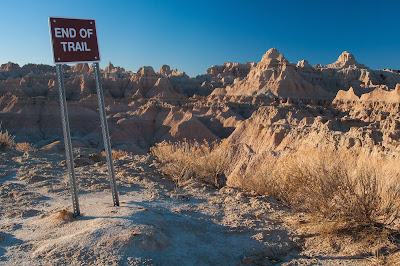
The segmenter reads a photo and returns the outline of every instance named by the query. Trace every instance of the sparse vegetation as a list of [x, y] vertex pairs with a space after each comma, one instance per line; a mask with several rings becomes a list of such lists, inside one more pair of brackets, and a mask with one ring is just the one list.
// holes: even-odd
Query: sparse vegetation
[[[229, 184], [248, 190], [251, 190], [263, 195], [270, 195], [292, 208], [308, 213], [324, 226], [320, 226], [319, 233], [351, 236], [358, 239], [364, 239], [366, 243], [379, 242], [391, 243], [389, 239], [393, 232], [393, 227], [400, 214], [400, 170], [399, 163], [392, 159], [345, 151], [324, 150], [314, 148], [310, 148], [277, 159], [274, 155], [264, 156], [264, 161], [257, 164], [251, 165], [233, 173], [230, 177]], [[193, 142], [185, 142], [172, 143], [162, 142], [151, 149], [152, 153], [157, 159], [157, 165], [163, 173], [169, 176], [179, 184], [192, 177], [211, 183], [217, 175], [223, 174], [232, 159], [231, 149], [224, 145]]]
[[14, 147], [15, 143], [14, 141], [15, 137], [15, 136], [12, 135], [6, 130], [4, 133], [1, 129], [1, 121], [0, 124], [0, 150], [7, 149], [5, 148], [10, 148]]
[[70, 211], [67, 209], [61, 209], [53, 218], [53, 220], [67, 221], [70, 221], [74, 219], [74, 214]]
[[36, 148], [32, 146], [32, 144], [25, 142], [21, 142], [23, 143], [16, 143], [15, 145], [15, 149], [18, 151], [25, 152], [30, 151], [34, 151], [38, 150]]
[[205, 140], [203, 144], [196, 141], [185, 141], [172, 143], [164, 141], [151, 148], [151, 152], [157, 159], [156, 164], [164, 174], [170, 176], [175, 183], [179, 186], [191, 178], [196, 178], [220, 188], [223, 184], [224, 172], [230, 160], [229, 151], [224, 145], [219, 145], [217, 142], [209, 143]]
[[[112, 154], [113, 160], [118, 160], [122, 158], [123, 157], [128, 155], [128, 152], [121, 150], [112, 150]], [[105, 151], [102, 151], [101, 155], [103, 156], [107, 156], [106, 155]]]
[[250, 172], [242, 173], [240, 186], [249, 189], [254, 190], [259, 193], [273, 196], [290, 206], [296, 209], [309, 212], [332, 221], [351, 224], [357, 224], [365, 226], [391, 226], [398, 217], [400, 209], [400, 169], [394, 169], [395, 163], [388, 159], [378, 159], [368, 155], [342, 151], [308, 149], [280, 159], [277, 163], [268, 163], [257, 169], [252, 167]]
[[400, 169], [394, 167], [399, 164], [389, 159], [384, 160], [364, 154], [342, 151], [307, 149], [274, 161], [270, 161], [258, 168], [254, 167], [247, 171], [241, 173], [234, 177], [234, 183], [238, 186], [246, 189], [253, 190], [260, 194], [271, 195], [292, 208], [310, 213], [320, 223], [325, 223], [325, 227], [320, 227], [323, 233], [345, 234], [357, 237], [367, 237], [369, 233], [374, 232], [375, 240], [382, 240], [378, 236], [387, 237], [395, 221], [399, 218], [400, 206]]

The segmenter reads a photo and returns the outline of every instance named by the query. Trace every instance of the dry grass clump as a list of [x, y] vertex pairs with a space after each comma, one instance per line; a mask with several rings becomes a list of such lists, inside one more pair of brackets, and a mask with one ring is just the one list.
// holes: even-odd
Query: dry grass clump
[[314, 149], [303, 150], [279, 159], [270, 156], [266, 158], [266, 162], [258, 167], [253, 166], [233, 177], [237, 186], [275, 197], [290, 207], [310, 214], [311, 220], [320, 234], [335, 236], [348, 236], [356, 242], [362, 242], [367, 249], [387, 249], [400, 241], [397, 225], [400, 212], [400, 164], [398, 160], [345, 151]]
[[15, 145], [15, 149], [18, 151], [25, 152], [34, 151], [38, 150], [36, 148], [32, 146], [32, 144], [25, 142], [21, 142], [23, 143], [16, 143]]
[[67, 209], [61, 209], [53, 218], [53, 220], [68, 221], [70, 221], [74, 219], [74, 214], [70, 211]]
[[389, 159], [385, 160], [364, 154], [359, 154], [346, 151], [325, 151], [315, 149], [299, 152], [295, 155], [287, 158], [280, 165], [281, 170], [280, 174], [283, 192], [280, 196], [283, 201], [296, 208], [308, 211], [321, 215], [326, 218], [354, 225], [373, 226], [391, 226], [398, 217], [400, 209], [400, 169], [394, 169], [395, 163]]
[[283, 193], [282, 188], [283, 190], [282, 184], [278, 175], [277, 167], [276, 166], [277, 162], [277, 158], [272, 154], [268, 154], [263, 156], [262, 155], [262, 159], [255, 161], [245, 167], [242, 167], [237, 171], [231, 174], [230, 179], [230, 185], [241, 188], [247, 190], [253, 191], [260, 195], [268, 195], [278, 199], [280, 199]]
[[399, 216], [400, 208], [400, 167], [394, 168], [400, 163], [393, 160], [374, 157], [364, 154], [359, 154], [347, 151], [342, 151], [311, 149], [307, 149], [277, 160], [270, 156], [269, 160], [258, 167], [248, 167], [244, 173], [240, 173], [240, 178], [235, 178], [238, 186], [255, 191], [259, 193], [273, 196], [293, 208], [313, 213], [319, 216], [335, 221], [361, 225], [388, 226], [392, 225]]
[[15, 140], [15, 136], [12, 135], [6, 130], [4, 133], [1, 129], [1, 121], [0, 123], [0, 150], [2, 150], [7, 148], [11, 148], [15, 145], [14, 138]]
[[[313, 229], [324, 235], [345, 236], [362, 243], [371, 250], [373, 246], [386, 251], [396, 243], [400, 243], [400, 232], [398, 231], [400, 210], [400, 163], [398, 159], [383, 158], [369, 154], [313, 148], [309, 148], [278, 158], [271, 154], [262, 154], [257, 159], [245, 160], [247, 164], [242, 167], [229, 167], [230, 170], [235, 169], [229, 176], [229, 184], [248, 190], [252, 190], [262, 195], [269, 195], [279, 200], [291, 208], [309, 213], [312, 220], [318, 223]], [[151, 148], [151, 152], [156, 158], [156, 165], [165, 174], [170, 176], [179, 186], [192, 177], [200, 179], [208, 183], [216, 184], [216, 177], [224, 175], [230, 164], [235, 162], [232, 150], [226, 144], [190, 142], [186, 141], [173, 143], [164, 141]]]
[[[125, 151], [121, 150], [112, 150], [112, 154], [113, 160], [118, 160], [122, 158], [123, 157], [127, 156], [129, 153]], [[101, 154], [102, 156], [106, 156], [106, 155], [105, 151], [102, 151]]]
[[219, 145], [217, 142], [209, 143], [205, 140], [203, 144], [196, 141], [168, 142], [164, 141], [151, 148], [152, 155], [156, 157], [155, 165], [165, 174], [169, 176], [179, 186], [183, 185], [183, 183], [191, 178], [196, 178], [213, 185], [219, 187], [224, 185], [224, 172], [230, 161], [229, 150], [223, 145]]
[[[392, 226], [399, 217], [400, 211], [400, 165], [398, 160], [345, 151], [325, 150], [314, 148], [309, 148], [278, 159], [272, 155], [264, 155], [261, 160], [242, 168], [230, 175], [230, 184], [248, 190], [254, 191], [259, 194], [272, 196], [295, 209], [308, 212], [327, 220], [334, 222], [342, 228], [376, 227], [383, 228]], [[156, 165], [165, 174], [169, 176], [179, 185], [193, 177], [218, 186], [218, 177], [223, 176], [232, 160], [232, 150], [229, 145], [205, 142], [203, 143], [186, 141], [173, 143], [164, 141], [151, 148], [151, 152], [156, 158]]]

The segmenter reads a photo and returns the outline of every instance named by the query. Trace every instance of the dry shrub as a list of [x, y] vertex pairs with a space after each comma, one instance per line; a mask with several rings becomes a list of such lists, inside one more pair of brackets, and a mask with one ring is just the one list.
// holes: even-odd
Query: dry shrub
[[399, 225], [400, 203], [400, 163], [398, 159], [374, 156], [367, 154], [344, 151], [313, 149], [308, 148], [278, 159], [272, 155], [263, 157], [263, 163], [258, 162], [249, 165], [241, 171], [230, 177], [235, 185], [245, 189], [254, 191], [260, 194], [269, 195], [279, 200], [291, 208], [309, 213], [309, 229], [323, 236], [327, 236], [332, 240], [345, 236], [372, 254], [388, 254], [397, 249], [400, 241]]
[[228, 183], [247, 190], [251, 190], [263, 195], [269, 195], [279, 200], [291, 208], [309, 213], [311, 218], [318, 224], [316, 228], [320, 234], [341, 236], [345, 235], [356, 241], [361, 241], [370, 251], [378, 246], [380, 250], [387, 250], [400, 240], [400, 234], [396, 226], [399, 221], [400, 207], [400, 163], [398, 159], [348, 151], [340, 151], [316, 148], [309, 148], [278, 158], [271, 154], [263, 154], [257, 158], [239, 162], [233, 154], [232, 149], [223, 142], [222, 145], [187, 141], [172, 143], [164, 141], [151, 148], [151, 152], [156, 158], [157, 165], [163, 173], [171, 177], [179, 185], [192, 177], [199, 178], [206, 182], [215, 184], [215, 177], [227, 171], [229, 164], [237, 161], [240, 163], [247, 162], [243, 167], [229, 167], [237, 169], [230, 174]]
[[272, 155], [265, 157], [265, 161], [256, 165], [250, 165], [232, 177], [236, 186], [262, 194], [273, 196], [291, 207], [304, 211], [311, 212], [332, 220], [372, 224], [380, 224], [391, 225], [398, 216], [400, 209], [400, 169], [393, 166], [400, 164], [392, 159], [385, 159], [347, 151], [308, 149], [278, 159]]
[[25, 142], [21, 142], [23, 143], [16, 143], [15, 148], [18, 151], [25, 152], [30, 151], [34, 151], [38, 150], [36, 148], [32, 146], [32, 144]]
[[[375, 226], [383, 228], [392, 226], [400, 214], [400, 165], [399, 160], [346, 151], [341, 151], [313, 148], [308, 148], [278, 159], [270, 154], [262, 156], [262, 162], [258, 161], [236, 172], [230, 176], [230, 183], [241, 188], [254, 191], [259, 194], [272, 196], [295, 209], [312, 213], [317, 216], [337, 223], [342, 228]], [[223, 175], [232, 160], [232, 149], [225, 142], [221, 144], [204, 142], [204, 143], [185, 141], [172, 143], [163, 141], [151, 148], [151, 152], [156, 158], [156, 164], [164, 174], [168, 175], [179, 185], [193, 177], [215, 185], [219, 176]]]
[[209, 184], [212, 184], [218, 187], [222, 186], [224, 182], [220, 179], [224, 177], [224, 172], [229, 163], [230, 157], [228, 148], [224, 145], [219, 145], [217, 142], [209, 143], [205, 140], [203, 144], [196, 141], [185, 141], [172, 143], [164, 141], [155, 145], [151, 150], [152, 155], [156, 157], [155, 165], [166, 175], [171, 177], [174, 182], [179, 186], [191, 178], [197, 178]]
[[398, 217], [400, 209], [400, 170], [392, 168], [396, 164], [391, 160], [386, 160], [364, 154], [359, 154], [346, 151], [334, 151], [310, 149], [286, 158], [280, 164], [280, 179], [282, 183], [282, 192], [279, 197], [293, 207], [315, 213], [329, 219], [356, 225], [370, 226], [383, 225], [390, 226]]
[[1, 121], [0, 124], [0, 150], [7, 149], [5, 148], [10, 148], [14, 147], [15, 143], [14, 141], [15, 137], [15, 136], [12, 135], [6, 130], [4, 133], [1, 129]]
[[383, 228], [392, 226], [399, 216], [400, 208], [400, 169], [398, 160], [345, 151], [323, 150], [314, 148], [299, 151], [294, 154], [277, 159], [273, 156], [267, 157], [265, 162], [257, 166], [251, 165], [233, 177], [237, 186], [263, 194], [273, 196], [287, 205], [295, 209], [308, 212], [331, 222], [330, 230], [355, 231], [368, 227]]
[[[128, 155], [129, 153], [125, 151], [121, 150], [112, 150], [112, 154], [113, 160], [118, 160]], [[106, 156], [106, 155], [105, 151], [102, 151], [101, 154], [102, 156]]]
[[271, 154], [263, 155], [262, 158], [254, 162], [249, 165], [245, 165], [235, 172], [231, 174], [229, 183], [230, 185], [255, 192], [260, 195], [267, 195], [271, 196], [275, 198], [279, 198], [282, 193], [282, 184], [279, 179], [276, 168], [277, 158]]
[[74, 219], [74, 214], [70, 211], [67, 209], [63, 209], [59, 211], [56, 216], [53, 217], [53, 220], [70, 221]]

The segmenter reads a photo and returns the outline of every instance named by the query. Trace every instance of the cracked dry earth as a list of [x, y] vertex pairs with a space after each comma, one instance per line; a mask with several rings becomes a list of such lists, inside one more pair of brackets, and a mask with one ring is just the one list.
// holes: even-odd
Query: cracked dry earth
[[217, 190], [192, 181], [183, 188], [176, 188], [174, 184], [160, 175], [152, 168], [150, 156], [126, 156], [115, 162], [121, 207], [113, 207], [109, 186], [106, 164], [100, 158], [98, 150], [81, 149], [76, 164], [76, 172], [78, 180], [80, 205], [82, 216], [72, 221], [59, 220], [54, 218], [60, 210], [67, 208], [71, 205], [63, 153], [50, 154], [41, 151], [24, 153], [13, 151], [0, 152], [0, 223], [0, 265], [80, 265], [84, 264], [133, 265], [287, 265], [324, 264], [335, 265], [339, 261], [343, 264], [353, 264], [349, 259], [321, 259], [304, 256], [301, 248], [303, 240], [282, 220], [292, 212], [269, 197], [258, 196], [228, 187]]

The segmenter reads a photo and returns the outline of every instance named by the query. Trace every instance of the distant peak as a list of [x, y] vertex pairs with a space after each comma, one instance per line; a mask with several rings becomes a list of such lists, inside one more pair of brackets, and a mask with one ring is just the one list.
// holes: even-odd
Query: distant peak
[[162, 65], [158, 72], [157, 73], [162, 75], [166, 77], [177, 76], [181, 75], [181, 72], [176, 69], [172, 69], [172, 71], [169, 65]]
[[116, 72], [123, 72], [126, 70], [123, 68], [118, 66], [114, 66], [110, 61], [107, 66], [106, 66], [104, 70], [106, 71], [104, 72], [111, 72], [109, 73]]
[[356, 64], [357, 62], [353, 54], [350, 53], [346, 51], [344, 51], [339, 57], [337, 61], [336, 62], [348, 63], [352, 64]]
[[169, 74], [171, 73], [171, 69], [169, 65], [165, 65], [165, 64], [161, 66], [158, 72], [158, 73], [162, 74], [164, 73]]
[[296, 66], [299, 68], [299, 67], [301, 68], [312, 67], [307, 60], [301, 60], [300, 62], [299, 60]]
[[88, 63], [78, 63], [71, 67], [71, 71], [74, 72], [80, 72], [84, 73], [89, 72], [90, 69]]
[[155, 75], [155, 73], [153, 67], [149, 66], [144, 66], [140, 68], [138, 72], [139, 73], [142, 75]]
[[354, 55], [346, 51], [345, 51], [343, 52], [342, 52], [338, 59], [332, 64], [328, 65], [328, 67], [333, 68], [340, 68], [347, 67], [351, 65], [364, 68], [365, 66], [361, 64], [358, 63], [355, 58]]
[[0, 66], [0, 71], [4, 71], [19, 70], [20, 68], [20, 66], [18, 64], [10, 62], [3, 64]]
[[267, 52], [266, 54], [275, 54], [273, 53], [279, 54], [279, 50], [276, 48], [270, 48]]
[[109, 62], [105, 69], [106, 72], [112, 72], [110, 71], [114, 70], [114, 68], [115, 68], [113, 64], [109, 61]]
[[262, 59], [262, 60], [273, 59], [277, 59], [281, 56], [284, 56], [280, 54], [279, 50], [275, 48], [272, 48], [268, 50], [264, 55]]
[[257, 63], [257, 67], [261, 68], [270, 67], [275, 67], [279, 65], [280, 64], [284, 63], [284, 64], [288, 63], [288, 62], [282, 54], [275, 48], [271, 48], [263, 55], [262, 59], [258, 65]]

